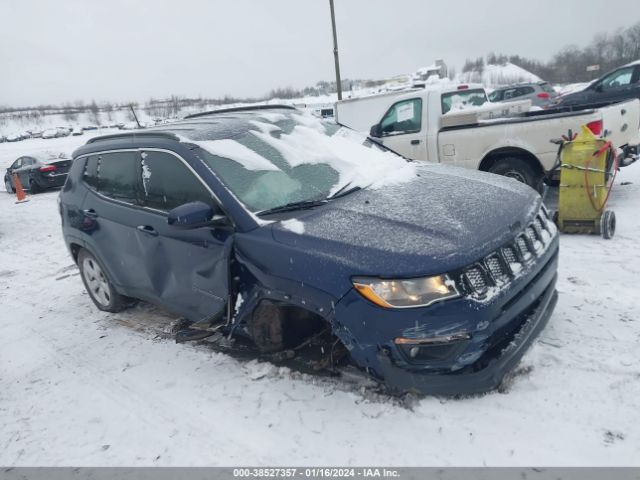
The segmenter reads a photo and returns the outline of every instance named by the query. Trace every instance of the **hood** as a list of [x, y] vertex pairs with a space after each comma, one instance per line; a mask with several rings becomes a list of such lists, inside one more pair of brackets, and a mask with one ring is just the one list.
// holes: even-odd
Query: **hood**
[[406, 277], [441, 273], [465, 266], [476, 261], [513, 238], [533, 217], [540, 207], [541, 199], [533, 189], [514, 180], [492, 174], [434, 164], [418, 167], [418, 176], [411, 182], [375, 190], [369, 189], [361, 190], [311, 210], [295, 212], [293, 218], [273, 223], [270, 228], [275, 241], [323, 258], [323, 267], [332, 268], [330, 263], [338, 264], [353, 275], [399, 276]]

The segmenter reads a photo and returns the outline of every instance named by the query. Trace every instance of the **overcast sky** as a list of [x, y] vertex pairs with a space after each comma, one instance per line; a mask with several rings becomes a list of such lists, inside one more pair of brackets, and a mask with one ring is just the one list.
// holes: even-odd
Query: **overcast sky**
[[[302, 87], [334, 78], [329, 0], [0, 0], [0, 105], [30, 105], [80, 100], [143, 100], [175, 94], [190, 96], [259, 96], [278, 86]], [[466, 57], [476, 57], [494, 51], [546, 60], [563, 45], [588, 43], [595, 33], [625, 27], [640, 20], [637, 0], [527, 0], [335, 0], [342, 78], [378, 78], [413, 71], [440, 58], [460, 69]]]

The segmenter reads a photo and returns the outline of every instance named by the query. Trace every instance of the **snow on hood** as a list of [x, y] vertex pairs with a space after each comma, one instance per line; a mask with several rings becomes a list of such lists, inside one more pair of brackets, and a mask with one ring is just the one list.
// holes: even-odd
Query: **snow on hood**
[[304, 223], [304, 235], [294, 234], [282, 222], [271, 225], [275, 240], [318, 255], [332, 258], [353, 274], [407, 277], [439, 273], [470, 264], [514, 238], [515, 234], [530, 221], [541, 205], [540, 197], [533, 189], [514, 180], [492, 174], [436, 165], [424, 165], [418, 169], [419, 176], [409, 183], [372, 190], [362, 190], [318, 208], [298, 213], [295, 218]]

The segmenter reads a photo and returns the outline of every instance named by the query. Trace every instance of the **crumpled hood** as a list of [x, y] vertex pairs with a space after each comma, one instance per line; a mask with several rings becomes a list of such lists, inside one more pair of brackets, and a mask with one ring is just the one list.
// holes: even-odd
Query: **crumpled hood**
[[377, 189], [364, 189], [314, 209], [295, 212], [293, 216], [298, 222], [276, 222], [271, 225], [273, 238], [278, 242], [323, 259], [322, 268], [332, 268], [339, 266], [354, 275], [400, 276], [405, 277], [441, 273], [470, 264], [512, 239], [533, 217], [540, 207], [541, 199], [533, 189], [514, 180], [492, 174], [434, 164], [422, 164], [417, 170], [419, 176], [411, 182]]

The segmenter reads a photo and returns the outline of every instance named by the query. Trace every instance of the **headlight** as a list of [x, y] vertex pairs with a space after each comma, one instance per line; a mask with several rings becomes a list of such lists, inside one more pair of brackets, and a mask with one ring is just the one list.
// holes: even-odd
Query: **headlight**
[[361, 295], [377, 305], [386, 308], [401, 308], [422, 307], [430, 305], [438, 301], [458, 297], [460, 295], [453, 281], [446, 275], [398, 280], [391, 280], [367, 277], [356, 277], [352, 279], [355, 288]]

